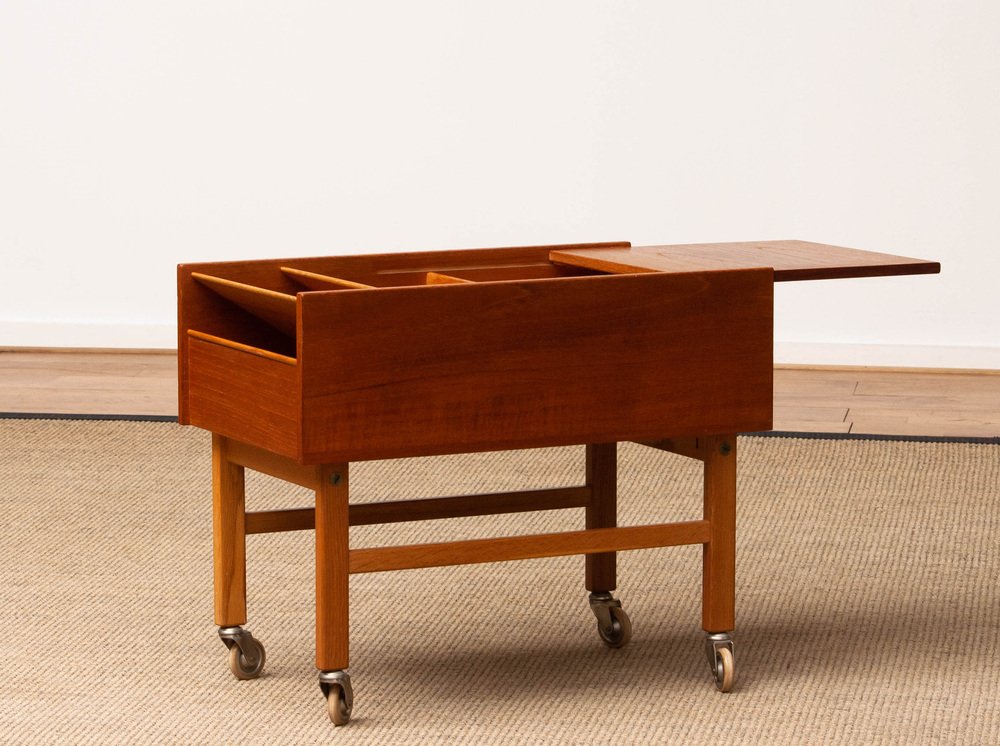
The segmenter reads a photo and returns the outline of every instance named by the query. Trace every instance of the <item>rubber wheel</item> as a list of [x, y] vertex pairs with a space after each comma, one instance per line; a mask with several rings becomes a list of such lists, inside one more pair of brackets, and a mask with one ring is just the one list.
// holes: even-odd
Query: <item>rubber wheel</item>
[[716, 652], [716, 668], [715, 677], [717, 689], [723, 693], [730, 692], [735, 680], [735, 665], [733, 653], [729, 648], [721, 647]]
[[256, 664], [252, 665], [248, 662], [239, 645], [233, 644], [229, 651], [229, 666], [234, 676], [240, 680], [249, 680], [259, 677], [264, 667], [266, 655], [263, 645], [254, 638], [246, 639], [243, 644], [255, 646], [257, 654]]
[[599, 622], [597, 626], [599, 635], [604, 644], [611, 648], [615, 649], [620, 648], [627, 644], [632, 635], [632, 625], [630, 619], [624, 610], [620, 607], [613, 606], [609, 608], [612, 621], [611, 631], [604, 629]]
[[328, 711], [329, 716], [334, 725], [338, 726], [347, 724], [351, 718], [352, 705], [347, 702], [344, 690], [340, 685], [335, 684], [331, 684], [326, 698]]

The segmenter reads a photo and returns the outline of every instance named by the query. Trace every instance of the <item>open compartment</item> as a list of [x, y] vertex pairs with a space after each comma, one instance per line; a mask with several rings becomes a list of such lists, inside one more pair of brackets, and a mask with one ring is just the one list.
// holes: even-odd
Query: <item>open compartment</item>
[[186, 334], [267, 356], [271, 354], [294, 359], [297, 354], [296, 296], [301, 293], [366, 290], [399, 287], [569, 277], [604, 273], [598, 270], [551, 262], [553, 251], [629, 247], [627, 242], [513, 248], [322, 257], [185, 265], [179, 267], [181, 348]]
[[[293, 458], [303, 464], [576, 443], [657, 437], [667, 430], [683, 436], [729, 429], [734, 418], [744, 430], [770, 427], [772, 272], [768, 269], [690, 273], [611, 273], [551, 261], [558, 251], [629, 248], [627, 243], [284, 259], [179, 266], [181, 421]], [[730, 312], [733, 297], [741, 298], [741, 315]], [[726, 423], [713, 420], [715, 411], [728, 411]]]
[[[552, 250], [629, 246], [619, 243], [569, 245], [260, 260], [190, 264], [178, 266], [180, 422], [195, 424], [295, 457], [299, 457], [301, 422], [300, 304], [305, 297], [346, 293], [379, 293], [388, 289], [416, 286], [434, 287], [500, 281], [569, 277], [595, 273], [590, 269], [554, 265], [549, 258]], [[460, 298], [450, 313], [461, 314]]]

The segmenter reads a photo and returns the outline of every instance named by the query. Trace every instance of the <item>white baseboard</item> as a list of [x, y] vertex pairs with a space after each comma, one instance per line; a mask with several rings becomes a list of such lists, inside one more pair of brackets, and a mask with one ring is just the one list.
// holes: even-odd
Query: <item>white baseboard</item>
[[[774, 357], [776, 364], [827, 365], [1000, 370], [1000, 347], [885, 345], [775, 341]], [[176, 349], [176, 327], [172, 324], [81, 323], [21, 321], [0, 321], [0, 348], [24, 347], [39, 348]]]
[[48, 348], [147, 349], [177, 349], [177, 330], [175, 324], [82, 323], [62, 322], [0, 321], [0, 348], [22, 347], [37, 348]]
[[881, 367], [1000, 370], [1000, 347], [925, 346], [909, 345], [835, 344], [775, 341], [774, 359], [776, 364], [866, 366]]

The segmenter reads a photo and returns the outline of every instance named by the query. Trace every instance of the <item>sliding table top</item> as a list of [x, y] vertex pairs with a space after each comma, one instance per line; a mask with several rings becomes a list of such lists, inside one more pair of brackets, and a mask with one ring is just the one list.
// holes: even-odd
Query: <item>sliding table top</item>
[[939, 273], [940, 263], [886, 254], [797, 240], [775, 240], [770, 241], [667, 245], [634, 247], [607, 247], [552, 250], [549, 255], [551, 262], [610, 273], [665, 272], [671, 273], [761, 267], [773, 267], [775, 281], [785, 281]]

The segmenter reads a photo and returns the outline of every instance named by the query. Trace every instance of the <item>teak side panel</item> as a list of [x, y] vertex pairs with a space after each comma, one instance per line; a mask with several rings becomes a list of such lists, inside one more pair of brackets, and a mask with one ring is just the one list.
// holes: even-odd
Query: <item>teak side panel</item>
[[905, 257], [797, 240], [672, 245], [623, 248], [587, 248], [554, 250], [550, 255], [553, 262], [600, 271], [616, 273], [641, 272], [684, 272], [757, 267], [773, 267], [775, 281], [787, 281], [940, 273], [940, 263]]
[[187, 381], [186, 386], [187, 422], [218, 434], [292, 458], [298, 459], [299, 423], [298, 367], [192, 337], [188, 342], [186, 355]]
[[299, 359], [303, 389], [303, 463], [623, 440], [769, 429], [772, 405], [772, 273], [770, 268], [680, 275], [650, 274], [396, 288], [374, 291], [313, 293], [300, 295]]

